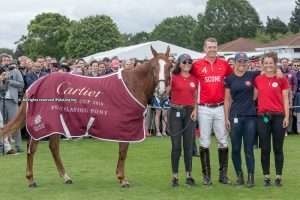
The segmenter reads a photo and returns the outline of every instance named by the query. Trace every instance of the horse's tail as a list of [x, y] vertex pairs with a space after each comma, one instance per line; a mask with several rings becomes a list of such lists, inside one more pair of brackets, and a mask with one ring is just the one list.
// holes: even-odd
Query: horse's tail
[[22, 102], [14, 119], [9, 121], [4, 127], [0, 129], [0, 136], [4, 135], [4, 136], [8, 135], [12, 135], [12, 134], [16, 133], [17, 130], [23, 127], [24, 127], [26, 118], [26, 102]]

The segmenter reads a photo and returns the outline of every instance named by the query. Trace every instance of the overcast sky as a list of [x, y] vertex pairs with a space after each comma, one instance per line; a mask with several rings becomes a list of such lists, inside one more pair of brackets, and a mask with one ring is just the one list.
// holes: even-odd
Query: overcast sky
[[[133, 33], [143, 31], [150, 31], [165, 18], [175, 16], [188, 14], [196, 17], [199, 12], [203, 12], [205, 8], [207, 0], [83, 0], [10, 0], [5, 1], [1, 0], [0, 24], [0, 47], [15, 48], [14, 42], [20, 39], [21, 35], [26, 34], [26, 28], [30, 21], [38, 14], [44, 12], [57, 12], [67, 16], [68, 18], [77, 20], [84, 17], [97, 14], [105, 14], [111, 16], [118, 26], [121, 32]], [[248, 0], [257, 11], [262, 21], [266, 21], [267, 16], [274, 17], [280, 17], [284, 22], [288, 22], [295, 5], [295, 0], [287, 0], [283, 1], [275, 0]]]

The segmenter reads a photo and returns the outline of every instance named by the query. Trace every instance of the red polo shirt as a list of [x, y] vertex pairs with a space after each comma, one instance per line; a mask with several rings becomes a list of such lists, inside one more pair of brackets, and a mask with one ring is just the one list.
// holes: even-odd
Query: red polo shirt
[[[198, 103], [204, 103], [209, 104], [220, 103], [224, 101], [225, 92], [224, 83], [224, 78], [231, 74], [232, 73], [232, 69], [228, 63], [228, 62], [222, 59], [218, 58], [212, 63], [211, 63], [205, 58], [199, 60], [194, 63], [191, 72], [191, 74], [195, 76], [199, 82], [200, 84], [200, 93], [198, 97]], [[199, 100], [200, 97], [200, 102]]]
[[264, 75], [260, 75], [256, 77], [255, 82], [255, 87], [257, 88], [258, 92], [258, 113], [273, 112], [284, 112], [283, 98], [282, 91], [286, 90], [290, 87], [289, 86], [287, 78], [268, 77]]
[[171, 102], [172, 104], [181, 105], [195, 105], [195, 98], [197, 87], [197, 81], [195, 77], [191, 75], [188, 77], [184, 77], [180, 74], [176, 75], [172, 75], [171, 88]]

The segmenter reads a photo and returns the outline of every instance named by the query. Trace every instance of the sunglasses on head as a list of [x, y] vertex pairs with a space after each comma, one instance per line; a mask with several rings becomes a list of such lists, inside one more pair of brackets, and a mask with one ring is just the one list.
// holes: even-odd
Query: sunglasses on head
[[183, 64], [192, 64], [192, 60], [186, 60], [181, 63]]
[[241, 63], [248, 63], [248, 60], [239, 60], [236, 62]]

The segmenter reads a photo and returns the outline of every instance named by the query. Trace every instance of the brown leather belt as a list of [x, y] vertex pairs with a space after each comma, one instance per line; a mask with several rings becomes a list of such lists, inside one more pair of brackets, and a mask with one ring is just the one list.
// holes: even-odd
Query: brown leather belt
[[220, 102], [220, 103], [209, 104], [203, 103], [198, 104], [198, 105], [207, 107], [212, 108], [214, 108], [224, 105], [224, 102]]
[[170, 104], [171, 107], [179, 109], [188, 108], [194, 108], [194, 106], [188, 105], [182, 105], [174, 104]]

